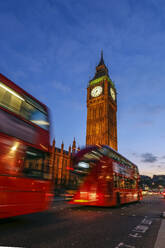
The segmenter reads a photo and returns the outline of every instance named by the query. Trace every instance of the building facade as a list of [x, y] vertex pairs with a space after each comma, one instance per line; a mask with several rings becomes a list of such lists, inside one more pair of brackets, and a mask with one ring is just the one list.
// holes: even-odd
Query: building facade
[[99, 63], [97, 67], [96, 66], [96, 71], [95, 75], [91, 81], [90, 79], [87, 89], [87, 114], [86, 137], [86, 145], [93, 145], [98, 144], [103, 145], [107, 145], [114, 149], [114, 150], [118, 150], [117, 145], [117, 95], [115, 86], [111, 79], [109, 75], [108, 70], [104, 62], [103, 56], [103, 52], [101, 52], [101, 58]]
[[72, 159], [76, 150], [79, 150], [79, 148], [76, 148], [76, 142], [74, 138], [71, 148], [71, 144], [69, 147], [68, 151], [66, 150], [64, 150], [64, 144], [62, 141], [61, 148], [56, 147], [55, 144], [55, 140], [53, 140], [52, 148], [51, 161], [51, 167], [53, 171], [53, 180], [55, 185], [55, 189], [58, 189], [74, 187], [75, 184], [76, 186], [77, 181], [75, 176], [72, 174], [70, 169], [72, 168]]

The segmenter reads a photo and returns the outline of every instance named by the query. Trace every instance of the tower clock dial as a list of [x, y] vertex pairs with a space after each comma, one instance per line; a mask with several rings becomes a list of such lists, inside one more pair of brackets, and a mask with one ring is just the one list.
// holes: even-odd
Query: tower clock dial
[[101, 94], [103, 90], [104, 89], [100, 86], [97, 86], [93, 88], [91, 92], [91, 96], [94, 97], [98, 97], [100, 94], [101, 96]]
[[116, 97], [115, 92], [113, 88], [110, 88], [110, 93], [113, 100], [115, 101]]

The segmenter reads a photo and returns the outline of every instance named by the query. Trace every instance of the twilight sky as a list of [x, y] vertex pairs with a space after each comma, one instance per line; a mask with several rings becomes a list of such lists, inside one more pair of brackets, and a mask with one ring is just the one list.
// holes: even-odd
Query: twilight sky
[[115, 83], [118, 94], [118, 144], [119, 152], [138, 165], [141, 173], [146, 175], [159, 174], [165, 174], [165, 153], [164, 149], [165, 137], [165, 18], [165, 0], [159, 0], [44, 0], [0, 0], [0, 72], [6, 76], [44, 103], [50, 108], [52, 123], [52, 138], [55, 137], [57, 146], [60, 146], [63, 139], [65, 150], [71, 144], [75, 136], [78, 145], [82, 147], [85, 143], [86, 129], [86, 89], [89, 79], [94, 76], [95, 68], [99, 61], [102, 48], [104, 53], [104, 60], [109, 70], [109, 75]]

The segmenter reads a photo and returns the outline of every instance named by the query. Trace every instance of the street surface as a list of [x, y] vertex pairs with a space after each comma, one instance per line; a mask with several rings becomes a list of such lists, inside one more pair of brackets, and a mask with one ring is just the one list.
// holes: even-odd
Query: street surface
[[158, 194], [153, 196], [146, 196], [142, 202], [124, 205], [119, 208], [106, 208], [75, 206], [66, 204], [65, 202], [61, 201], [54, 202], [52, 209], [46, 212], [21, 216], [12, 218], [5, 220], [1, 220], [0, 225], [0, 246], [23, 247], [39, 247], [72, 248], [72, 247], [81, 248], [155, 248], [155, 244], [158, 234], [160, 226], [163, 220], [160, 216], [160, 213], [165, 211], [165, 199], [163, 199]]

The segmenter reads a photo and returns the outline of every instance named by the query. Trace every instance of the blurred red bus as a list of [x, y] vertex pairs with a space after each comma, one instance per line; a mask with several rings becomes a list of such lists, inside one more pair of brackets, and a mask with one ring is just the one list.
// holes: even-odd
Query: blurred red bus
[[164, 199], [165, 197], [165, 191], [161, 193]]
[[142, 200], [142, 193], [139, 187], [139, 182], [140, 178], [137, 166], [135, 165], [117, 152], [107, 146], [91, 146], [81, 150], [76, 154], [74, 158], [72, 172], [76, 175], [78, 182], [78, 189], [70, 202], [72, 204], [77, 204], [99, 206], [118, 206], [121, 204]]
[[52, 191], [52, 182], [51, 173], [49, 165], [49, 154], [50, 150], [49, 131], [49, 120], [47, 107], [15, 84], [1, 74], [0, 75], [0, 218], [4, 218], [19, 215], [35, 212], [42, 211], [48, 208], [51, 202], [53, 196]]

